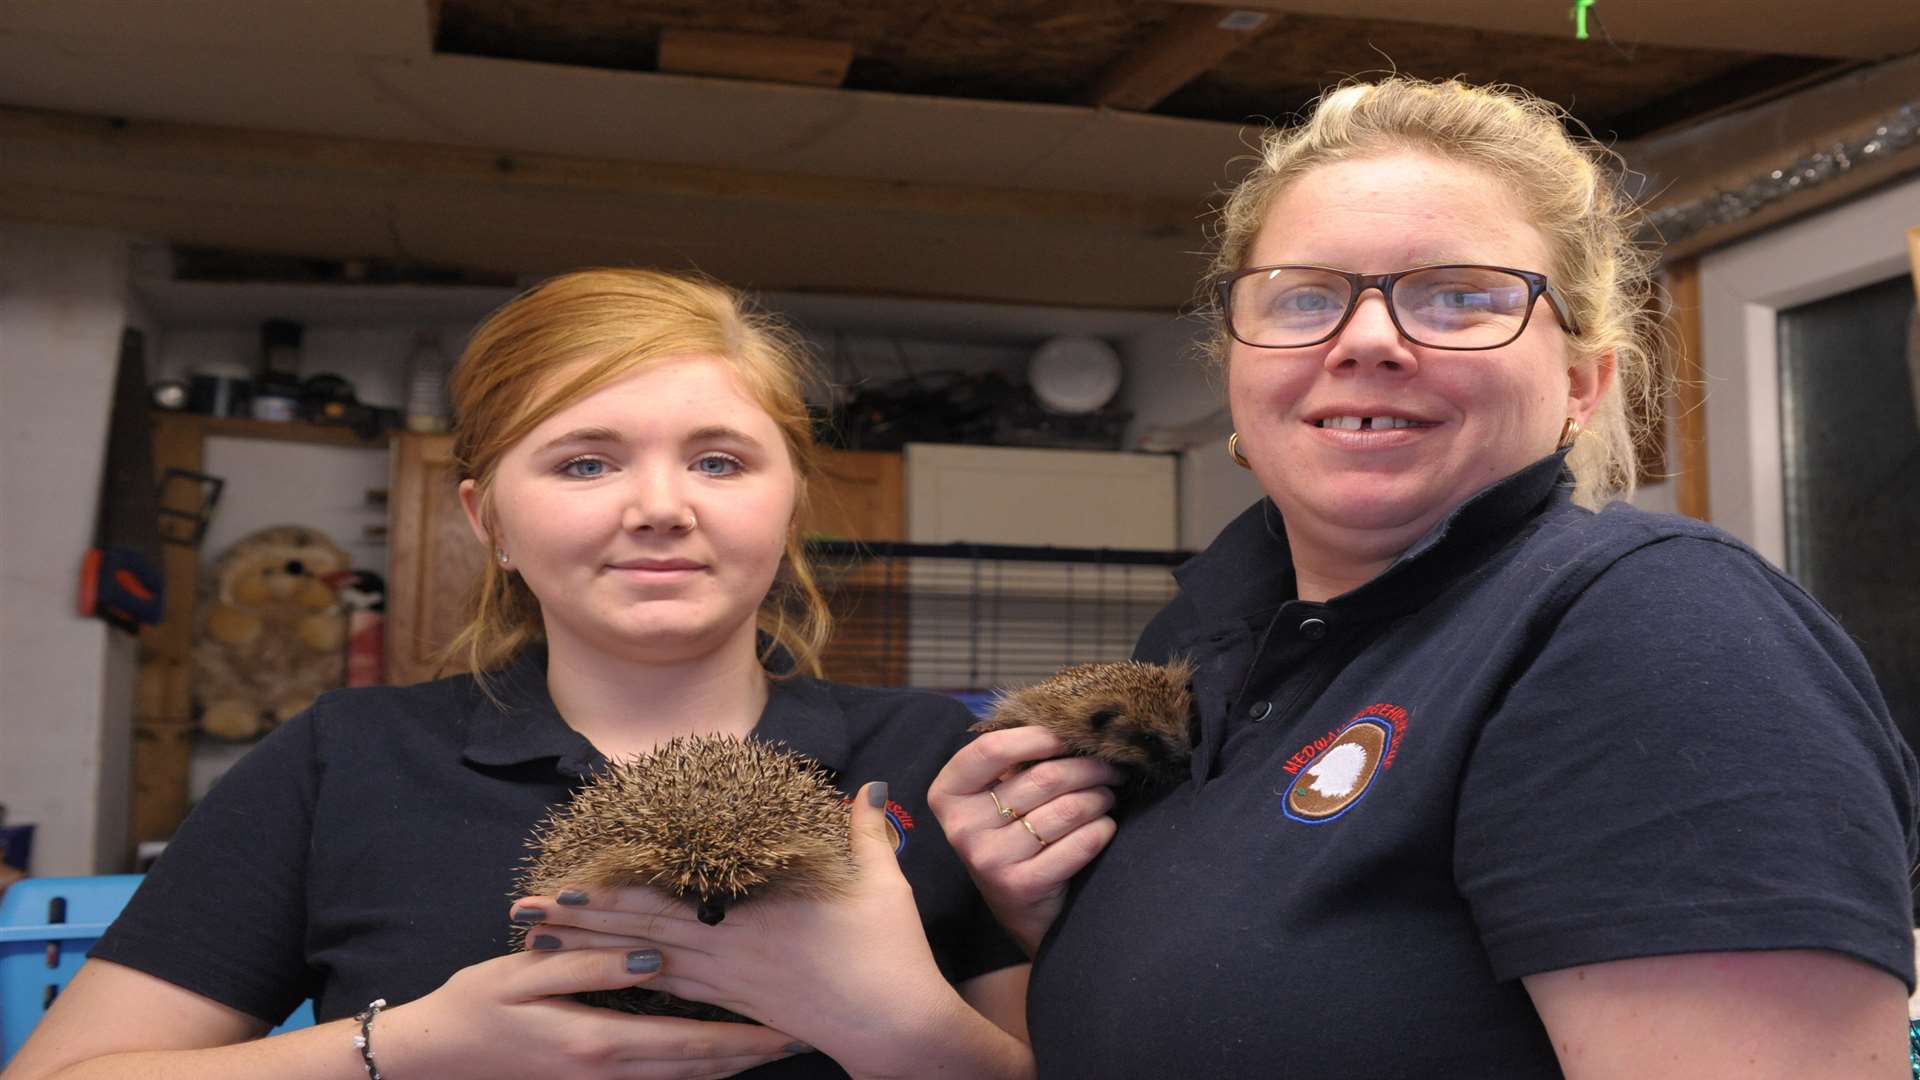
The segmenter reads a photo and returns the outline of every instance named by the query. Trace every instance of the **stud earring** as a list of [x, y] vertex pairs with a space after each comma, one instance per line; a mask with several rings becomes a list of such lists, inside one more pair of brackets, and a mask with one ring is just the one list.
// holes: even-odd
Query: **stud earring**
[[1576, 418], [1568, 417], [1565, 422], [1556, 449], [1564, 450], [1574, 445], [1582, 430], [1582, 426]]
[[503, 548], [497, 548], [496, 551], [498, 562], [503, 567], [507, 566], [509, 562], [509, 557]]
[[1239, 449], [1239, 439], [1237, 431], [1230, 433], [1227, 443], [1227, 451], [1231, 460], [1237, 465], [1243, 468], [1251, 469], [1250, 462]]

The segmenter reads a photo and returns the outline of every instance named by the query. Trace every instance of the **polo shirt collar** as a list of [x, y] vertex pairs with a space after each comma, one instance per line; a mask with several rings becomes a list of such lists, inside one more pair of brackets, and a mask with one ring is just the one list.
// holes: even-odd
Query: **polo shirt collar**
[[[1374, 579], [1327, 602], [1327, 606], [1350, 609], [1357, 614], [1389, 614], [1416, 606], [1472, 564], [1471, 555], [1490, 542], [1510, 535], [1550, 500], [1570, 501], [1574, 480], [1562, 450], [1549, 455], [1476, 493], [1428, 530]], [[1282, 517], [1270, 499], [1263, 498], [1229, 524], [1210, 546], [1173, 572], [1177, 582], [1208, 624], [1265, 616], [1297, 598], [1297, 585]]]
[[[546, 649], [535, 645], [523, 651], [508, 667], [490, 677], [498, 703], [476, 691], [463, 756], [467, 761], [484, 766], [515, 766], [551, 759], [559, 772], [584, 777], [598, 770], [605, 760], [589, 741], [565, 723], [554, 704], [546, 683]], [[848, 761], [851, 743], [847, 717], [827, 687], [813, 679], [794, 677], [770, 681], [768, 701], [752, 735], [760, 740], [782, 744], [838, 773]]]

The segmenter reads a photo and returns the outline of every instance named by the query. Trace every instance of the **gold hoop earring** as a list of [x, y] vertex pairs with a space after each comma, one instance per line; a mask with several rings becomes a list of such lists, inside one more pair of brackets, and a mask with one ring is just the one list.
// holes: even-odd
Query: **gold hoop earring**
[[1576, 418], [1568, 417], [1565, 422], [1556, 449], [1563, 450], [1572, 447], [1577, 440], [1582, 430], [1582, 426]]
[[1227, 451], [1231, 460], [1237, 465], [1243, 468], [1251, 470], [1251, 463], [1239, 449], [1239, 439], [1237, 431], [1230, 433], [1227, 443]]

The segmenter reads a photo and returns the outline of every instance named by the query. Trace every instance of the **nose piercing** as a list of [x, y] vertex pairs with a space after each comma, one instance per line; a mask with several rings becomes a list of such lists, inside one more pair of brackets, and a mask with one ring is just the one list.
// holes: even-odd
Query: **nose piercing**
[[690, 531], [697, 526], [697, 515], [690, 509], [688, 512], [687, 519], [684, 525], [685, 530]]

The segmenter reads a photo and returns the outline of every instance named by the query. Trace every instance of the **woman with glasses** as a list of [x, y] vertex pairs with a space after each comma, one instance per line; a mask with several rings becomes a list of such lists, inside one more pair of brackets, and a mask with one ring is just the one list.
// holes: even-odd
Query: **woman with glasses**
[[1519, 92], [1395, 79], [1332, 91], [1301, 126], [1267, 136], [1258, 163], [1225, 205], [1214, 269], [1214, 346], [1237, 427], [1227, 449], [1268, 494], [1177, 573], [1182, 592], [1143, 634], [1136, 660], [1191, 659], [1197, 716], [1191, 781], [1114, 807], [1116, 775], [1031, 727], [987, 734], [954, 756], [929, 799], [999, 918], [1036, 955], [1027, 1016], [1043, 1077], [1906, 1076], [1903, 1002], [1914, 981], [1908, 870], [1915, 862], [1915, 766], [1859, 653], [1831, 616], [1754, 552], [1705, 524], [1627, 506], [1636, 471], [1626, 403], [1649, 382], [1648, 263], [1596, 147], [1567, 137], [1559, 111]]

